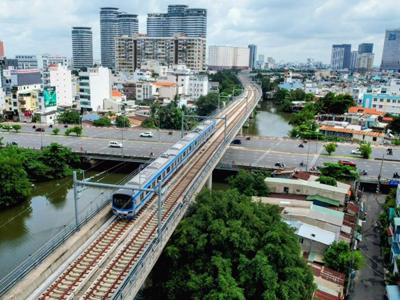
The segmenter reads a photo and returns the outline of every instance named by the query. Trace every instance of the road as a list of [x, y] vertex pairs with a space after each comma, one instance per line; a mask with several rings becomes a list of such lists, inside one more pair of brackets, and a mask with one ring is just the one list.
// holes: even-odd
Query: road
[[360, 242], [359, 247], [365, 259], [365, 266], [358, 272], [354, 281], [354, 285], [351, 290], [350, 299], [355, 300], [376, 299], [377, 300], [383, 299], [385, 289], [383, 261], [380, 250], [380, 236], [379, 229], [374, 226], [378, 218], [381, 211], [381, 206], [384, 202], [386, 196], [377, 194], [364, 193], [362, 197], [366, 206], [368, 215], [362, 229], [363, 240]]
[[[394, 154], [390, 156], [386, 155], [386, 146], [374, 145], [371, 159], [366, 160], [351, 154], [351, 150], [356, 149], [358, 144], [344, 143], [339, 143], [336, 151], [330, 156], [324, 151], [323, 142], [310, 141], [304, 144], [304, 148], [299, 147], [300, 141], [287, 138], [257, 137], [252, 136], [248, 141], [245, 137], [239, 137], [241, 145], [231, 145], [220, 163], [227, 165], [233, 165], [254, 166], [268, 168], [274, 168], [275, 162], [283, 162], [289, 168], [300, 168], [300, 162], [304, 163], [303, 169], [321, 165], [325, 162], [336, 162], [341, 159], [351, 160], [355, 162], [360, 170], [366, 170], [370, 178], [377, 178], [382, 165], [382, 178], [392, 178], [393, 173], [400, 172], [400, 147], [392, 147]], [[122, 154], [134, 157], [150, 157], [150, 153], [157, 155], [168, 149], [170, 145], [180, 139], [180, 131], [162, 131], [153, 130], [154, 138], [143, 138], [139, 136], [143, 129], [137, 128], [123, 129], [123, 149], [113, 148], [108, 147], [108, 141], [113, 140], [122, 141], [122, 130], [115, 128], [102, 128], [84, 127], [84, 137], [53, 135], [48, 132], [42, 133], [36, 132], [26, 125], [20, 133], [8, 132], [1, 132], [5, 142], [17, 142], [21, 147], [37, 148], [56, 142], [72, 148], [75, 152], [82, 152], [118, 155]], [[382, 163], [383, 155], [385, 159]]]
[[[341, 159], [350, 160], [356, 163], [359, 170], [367, 170], [368, 176], [366, 177], [377, 178], [382, 163], [382, 178], [392, 178], [393, 172], [400, 172], [400, 147], [392, 147], [394, 155], [386, 156], [386, 147], [377, 145], [373, 146], [373, 152], [370, 159], [362, 159], [361, 157], [351, 154], [351, 150], [356, 149], [358, 144], [344, 143], [339, 143], [336, 152], [330, 156], [324, 151], [323, 142], [310, 141], [304, 145], [304, 149], [299, 147], [300, 141], [287, 138], [259, 137], [252, 137], [248, 140], [242, 136], [240, 145], [231, 145], [220, 163], [231, 165], [231, 164], [270, 168], [274, 168], [275, 163], [282, 162], [289, 168], [300, 168], [300, 163], [304, 162], [304, 171], [308, 164], [308, 169], [314, 166], [319, 166], [326, 162], [336, 162]], [[385, 154], [383, 165], [381, 158]]]

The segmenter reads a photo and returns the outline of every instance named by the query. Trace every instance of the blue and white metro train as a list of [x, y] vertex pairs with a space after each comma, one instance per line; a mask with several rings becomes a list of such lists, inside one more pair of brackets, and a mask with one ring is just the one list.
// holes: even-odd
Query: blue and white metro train
[[128, 219], [132, 219], [138, 212], [153, 196], [155, 192], [135, 190], [135, 187], [145, 189], [154, 189], [160, 181], [166, 182], [183, 164], [191, 155], [195, 153], [200, 146], [214, 133], [216, 125], [215, 120], [207, 120], [198, 126], [181, 140], [175, 144], [161, 155], [129, 181], [125, 184], [133, 189], [120, 189], [115, 192], [112, 197], [112, 209], [114, 214], [121, 218]]

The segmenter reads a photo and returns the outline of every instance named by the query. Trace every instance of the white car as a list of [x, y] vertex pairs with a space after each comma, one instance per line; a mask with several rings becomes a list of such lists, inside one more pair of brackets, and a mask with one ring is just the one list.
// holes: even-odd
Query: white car
[[151, 132], [142, 132], [141, 134], [140, 132], [140, 137], [151, 137], [149, 138], [153, 137], [153, 133]]
[[123, 144], [120, 142], [114, 141], [110, 141], [108, 146], [110, 147], [117, 148], [123, 148]]
[[361, 153], [359, 149], [353, 149], [351, 152], [351, 154], [357, 155], [361, 155]]

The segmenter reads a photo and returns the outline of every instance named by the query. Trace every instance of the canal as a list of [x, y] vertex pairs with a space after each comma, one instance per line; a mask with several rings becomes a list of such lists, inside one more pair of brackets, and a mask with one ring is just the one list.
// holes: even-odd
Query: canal
[[[35, 184], [31, 198], [24, 203], [13, 208], [0, 211], [0, 278], [2, 278], [21, 263], [66, 226], [74, 222], [74, 204], [72, 182], [71, 177], [67, 178], [40, 183]], [[126, 180], [130, 173], [138, 167], [132, 164], [101, 162], [85, 172], [85, 177], [93, 177], [92, 181], [117, 184]], [[80, 218], [85, 217], [88, 213], [99, 205], [98, 199], [101, 198], [105, 190], [91, 188], [87, 188], [79, 193], [79, 200], [78, 205]]]
[[279, 137], [284, 137], [288, 136], [289, 132], [292, 128], [292, 126], [288, 124], [289, 115], [287, 114], [277, 112], [275, 107], [269, 102], [261, 102], [259, 108], [257, 108], [257, 112], [255, 120], [250, 121], [249, 126], [242, 131], [246, 135], [268, 136]]

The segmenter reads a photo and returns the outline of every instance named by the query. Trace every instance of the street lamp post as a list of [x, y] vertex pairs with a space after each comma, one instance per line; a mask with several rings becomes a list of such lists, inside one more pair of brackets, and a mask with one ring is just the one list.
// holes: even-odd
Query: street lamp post
[[385, 157], [385, 153], [383, 153], [381, 162], [380, 169], [378, 177], [377, 192], [378, 194], [380, 191], [380, 182], [382, 173], [384, 158]]

